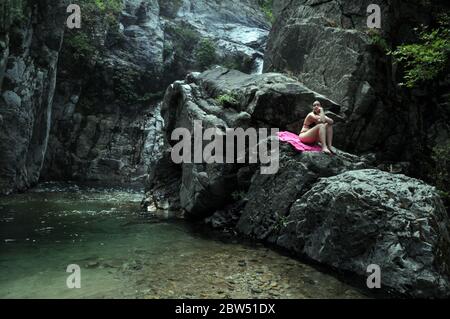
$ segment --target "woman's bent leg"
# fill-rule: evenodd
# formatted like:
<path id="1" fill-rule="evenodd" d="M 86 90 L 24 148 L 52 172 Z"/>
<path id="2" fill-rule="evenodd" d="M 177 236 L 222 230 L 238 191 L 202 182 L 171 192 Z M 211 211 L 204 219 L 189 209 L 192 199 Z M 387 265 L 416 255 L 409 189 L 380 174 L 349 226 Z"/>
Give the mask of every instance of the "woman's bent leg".
<path id="1" fill-rule="evenodd" d="M 301 142 L 307 144 L 314 144 L 320 140 L 319 137 L 320 125 L 316 125 L 316 126 L 306 132 L 302 133 L 299 135 L 300 139 Z"/>
<path id="2" fill-rule="evenodd" d="M 326 125 L 324 124 L 318 124 L 313 128 L 304 133 L 300 133 L 300 140 L 302 143 L 311 144 L 315 143 L 318 141 L 320 141 L 322 147 L 322 151 L 329 154 L 331 153 L 327 145 L 327 132 Z"/>
<path id="3" fill-rule="evenodd" d="M 330 150 L 332 149 L 333 137 L 333 126 L 329 124 L 326 125 L 327 137 L 327 145 Z"/>
<path id="4" fill-rule="evenodd" d="M 331 154 L 331 152 L 328 147 L 327 144 L 327 126 L 326 124 L 322 124 L 319 132 L 320 140 L 322 148 L 322 151 L 328 154 Z"/>

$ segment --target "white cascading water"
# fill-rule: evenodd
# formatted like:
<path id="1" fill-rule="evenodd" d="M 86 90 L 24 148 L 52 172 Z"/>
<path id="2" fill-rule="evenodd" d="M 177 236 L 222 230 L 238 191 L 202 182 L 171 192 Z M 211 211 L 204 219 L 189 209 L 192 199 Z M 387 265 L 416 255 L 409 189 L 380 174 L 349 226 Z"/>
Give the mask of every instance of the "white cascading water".
<path id="1" fill-rule="evenodd" d="M 254 68 L 252 74 L 262 74 L 263 72 L 264 63 L 264 59 L 262 58 L 256 58 L 254 62 Z"/>

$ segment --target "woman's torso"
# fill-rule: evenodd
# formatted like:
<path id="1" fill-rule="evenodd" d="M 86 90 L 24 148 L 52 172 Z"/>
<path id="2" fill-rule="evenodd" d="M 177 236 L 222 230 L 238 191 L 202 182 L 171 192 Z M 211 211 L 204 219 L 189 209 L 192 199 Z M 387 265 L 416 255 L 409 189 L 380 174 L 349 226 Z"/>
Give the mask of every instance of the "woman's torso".
<path id="1" fill-rule="evenodd" d="M 316 115 L 311 113 L 305 118 L 301 132 L 302 133 L 304 133 L 311 129 L 316 125 L 316 121 L 312 120 L 310 115 L 312 114 L 314 117 L 312 118 L 315 118 L 315 116 Z"/>

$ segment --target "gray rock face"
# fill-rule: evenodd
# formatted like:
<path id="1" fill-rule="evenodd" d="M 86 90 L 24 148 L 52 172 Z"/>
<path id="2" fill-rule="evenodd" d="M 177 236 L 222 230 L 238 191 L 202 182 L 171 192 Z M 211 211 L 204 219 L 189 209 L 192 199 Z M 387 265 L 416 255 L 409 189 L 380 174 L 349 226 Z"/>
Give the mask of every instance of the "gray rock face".
<path id="1" fill-rule="evenodd" d="M 149 174 L 146 185 L 146 189 L 151 189 L 151 191 L 143 201 L 142 206 L 146 211 L 151 212 L 152 208 L 155 210 L 163 210 L 173 212 L 178 212 L 181 210 L 180 201 L 180 181 L 182 174 L 180 166 L 173 163 L 171 159 L 170 152 L 166 151 L 149 165 Z"/>
<path id="2" fill-rule="evenodd" d="M 69 95 L 56 94 L 52 119 L 52 133 L 49 139 L 49 145 L 42 173 L 42 180 L 62 180 L 92 181 L 125 184 L 143 183 L 147 175 L 147 169 L 151 161 L 159 157 L 163 143 L 161 130 L 163 125 L 163 120 L 160 115 L 160 105 L 146 108 L 124 108 L 96 110 L 91 113 L 77 105 L 78 96 L 71 96 L 68 90 Z"/>
<path id="3" fill-rule="evenodd" d="M 217 2 L 202 0 L 185 0 L 179 2 L 178 11 L 173 9 L 177 7 L 175 4 L 169 5 L 166 0 L 160 3 L 162 16 L 168 18 L 173 18 L 165 25 L 181 25 L 198 33 L 200 37 L 212 39 L 216 44 L 218 57 L 220 61 L 229 60 L 229 61 L 252 73 L 257 71 L 259 61 L 262 60 L 270 26 L 260 8 L 257 1 L 253 0 L 237 1 L 228 0 Z M 184 78 L 184 73 L 183 75 L 177 78 Z"/>
<path id="4" fill-rule="evenodd" d="M 429 108 L 436 109 L 441 91 L 449 91 L 444 87 L 436 90 L 425 99 L 410 94 L 399 88 L 396 83 L 401 82 L 400 75 L 385 52 L 389 48 L 384 48 L 377 39 L 384 39 L 386 45 L 394 47 L 399 44 L 414 38 L 413 28 L 423 23 L 427 24 L 431 19 L 431 7 L 425 8 L 422 1 L 345 1 L 275 0 L 275 12 L 278 17 L 269 36 L 265 59 L 264 70 L 268 72 L 287 72 L 297 76 L 300 81 L 313 90 L 323 94 L 341 105 L 345 121 L 336 126 L 336 144 L 342 148 L 356 153 L 376 152 L 380 160 L 394 161 L 401 160 L 414 162 L 420 154 L 417 146 L 426 149 L 439 143 L 443 135 L 448 139 L 450 135 L 450 128 L 442 122 L 441 116 L 429 116 Z M 381 8 L 382 28 L 378 35 L 367 27 L 367 6 L 372 3 L 379 4 Z M 436 12 L 448 10 L 448 2 L 436 1 L 431 5 Z M 448 109 L 438 107 L 437 114 L 448 114 Z M 429 96 L 436 96 L 430 100 Z"/>
<path id="5" fill-rule="evenodd" d="M 25 22 L 13 28 L 6 34 L 0 31 L 0 86 L 1 90 L 0 103 L 0 150 L 0 193 L 9 193 L 27 188 L 38 181 L 45 154 L 47 147 L 53 98 L 55 87 L 57 62 L 63 34 L 66 1 L 48 1 L 43 0 L 34 2 L 25 12 Z M 39 20 L 38 25 L 30 22 L 35 20 Z"/>
<path id="6" fill-rule="evenodd" d="M 147 91 L 156 92 L 163 90 L 173 81 L 184 78 L 188 72 L 199 71 L 203 67 L 196 55 L 199 43 L 205 39 L 211 40 L 215 47 L 219 62 L 227 60 L 251 71 L 257 67 L 257 60 L 262 59 L 270 27 L 256 1 L 250 0 L 236 2 L 231 0 L 216 2 L 201 0 L 192 1 L 186 0 L 159 1 L 155 0 L 136 1 L 126 0 L 124 12 L 120 15 L 122 44 L 113 46 L 109 49 L 108 58 L 111 64 L 121 64 L 128 68 L 132 67 L 141 72 L 143 67 L 146 72 L 145 77 L 151 82 L 145 85 Z"/>
<path id="7" fill-rule="evenodd" d="M 55 99 L 49 148 L 41 178 L 48 180 L 71 179 L 83 181 L 117 182 L 122 183 L 144 181 L 149 164 L 160 157 L 162 138 L 161 128 L 163 124 L 156 101 L 161 98 L 168 85 L 177 79 L 184 78 L 187 72 L 201 69 L 196 54 L 197 42 L 207 38 L 217 45 L 217 53 L 221 60 L 238 56 L 241 62 L 246 57 L 252 68 L 255 58 L 262 55 L 270 26 L 255 1 L 236 2 L 232 1 L 213 2 L 207 1 L 188 1 L 126 0 L 123 11 L 119 17 L 120 27 L 116 35 L 105 33 L 105 37 L 99 40 L 104 45 L 104 53 L 96 58 L 95 66 L 90 68 L 89 76 L 75 78 L 70 72 L 71 66 L 61 62 Z"/>
<path id="8" fill-rule="evenodd" d="M 280 158 L 280 168 L 277 174 L 271 175 L 254 174 L 249 190 L 246 195 L 247 204 L 242 211 L 242 215 L 237 225 L 237 229 L 244 234 L 260 240 L 266 240 L 272 243 L 276 243 L 284 224 L 288 218 L 292 206 L 296 198 L 300 198 L 305 193 L 322 177 L 334 176 L 345 171 L 369 167 L 368 163 L 361 158 L 339 151 L 337 156 L 327 156 L 321 153 L 300 153 L 296 152 L 286 145 L 281 145 Z"/>
<path id="9" fill-rule="evenodd" d="M 290 72 L 298 76 L 299 80 L 312 89 L 333 99 L 342 106 L 342 111 L 347 120 L 337 130 L 336 142 L 344 148 L 362 152 L 370 151 L 375 149 L 386 156 L 385 149 L 380 149 L 381 140 L 385 142 L 394 139 L 393 135 L 399 134 L 390 132 L 385 128 L 394 125 L 384 107 L 382 94 L 377 96 L 378 83 L 390 84 L 392 80 L 386 72 L 386 62 L 370 47 L 371 39 L 365 27 L 367 6 L 372 1 L 332 1 L 320 2 L 295 0 L 288 3 L 283 2 L 280 6 L 279 18 L 270 34 L 264 67 L 265 71 L 279 71 Z M 388 89 L 382 93 L 386 96 L 391 93 Z M 375 123 L 386 123 L 381 127 Z M 396 98 L 390 96 L 387 100 Z"/>
<path id="10" fill-rule="evenodd" d="M 450 257 L 448 247 L 450 241 L 449 220 L 442 203 L 434 188 L 420 181 L 401 175 L 393 175 L 382 171 L 369 169 L 346 172 L 340 175 L 321 179 L 307 192 L 296 199 L 289 210 L 276 242 L 281 246 L 338 269 L 348 270 L 364 276 L 370 263 L 381 266 L 382 284 L 398 292 L 415 297 L 441 297 L 448 296 L 450 291 L 449 280 Z M 282 198 L 271 198 L 275 201 Z"/>

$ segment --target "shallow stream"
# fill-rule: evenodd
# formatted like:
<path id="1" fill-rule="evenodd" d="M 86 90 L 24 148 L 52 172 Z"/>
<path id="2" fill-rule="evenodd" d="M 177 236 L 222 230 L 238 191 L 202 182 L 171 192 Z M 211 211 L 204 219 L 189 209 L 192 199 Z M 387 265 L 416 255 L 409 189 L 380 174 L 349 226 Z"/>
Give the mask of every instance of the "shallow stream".
<path id="1" fill-rule="evenodd" d="M 139 211 L 142 192 L 126 189 L 101 189 L 70 185 L 44 184 L 29 192 L 0 198 L 0 298 L 362 298 L 366 297 L 362 292 L 310 266 L 260 245 L 226 242 L 204 234 L 187 222 L 179 221 L 156 220 Z M 66 283 L 68 277 L 67 268 L 71 263 L 80 266 L 80 288 L 69 289 Z"/>

